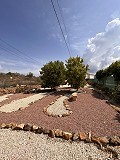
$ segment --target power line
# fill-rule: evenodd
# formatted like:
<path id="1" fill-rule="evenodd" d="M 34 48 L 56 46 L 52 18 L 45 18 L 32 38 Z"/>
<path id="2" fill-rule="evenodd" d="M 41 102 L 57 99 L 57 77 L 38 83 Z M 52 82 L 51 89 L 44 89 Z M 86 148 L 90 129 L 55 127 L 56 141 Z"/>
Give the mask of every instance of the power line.
<path id="1" fill-rule="evenodd" d="M 23 57 L 18 54 L 18 56 L 16 53 L 9 49 L 5 47 L 0 44 L 0 49 L 1 49 L 7 52 L 8 53 L 12 54 L 18 57 L 19 58 L 23 59 L 24 61 L 25 59 Z M 30 60 L 26 59 L 26 61 L 30 63 Z"/>
<path id="2" fill-rule="evenodd" d="M 64 33 L 61 26 L 57 13 L 53 2 L 54 1 L 50 0 L 54 11 L 56 17 L 60 28 L 61 32 L 63 36 L 63 38 L 65 42 L 68 52 L 71 58 L 71 55 L 68 45 L 66 41 L 66 39 L 64 35 Z"/>
<path id="3" fill-rule="evenodd" d="M 32 60 L 33 61 L 36 63 L 40 63 L 40 62 L 27 55 L 18 49 L 7 42 L 3 40 L 0 38 L 0 42 L 1 41 L 13 49 L 17 51 L 15 54 L 21 56 L 21 54 L 25 57 L 30 61 Z M 12 52 L 13 52 L 13 51 L 12 50 Z"/>
<path id="4" fill-rule="evenodd" d="M 68 35 L 67 29 L 65 23 L 62 13 L 61 6 L 60 8 L 59 0 L 57 0 L 57 3 L 58 7 L 62 20 L 65 30 L 67 37 L 67 39 L 69 47 L 70 52 L 73 53 L 71 52 L 70 41 Z"/>

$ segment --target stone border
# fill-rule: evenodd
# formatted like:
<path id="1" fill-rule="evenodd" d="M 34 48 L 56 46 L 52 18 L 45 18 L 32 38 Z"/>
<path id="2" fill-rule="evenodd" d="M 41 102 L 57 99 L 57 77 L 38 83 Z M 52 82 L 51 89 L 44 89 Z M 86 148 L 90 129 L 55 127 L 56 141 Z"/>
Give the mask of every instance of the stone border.
<path id="1" fill-rule="evenodd" d="M 119 156 L 117 152 L 109 148 L 109 146 L 120 146 L 120 137 L 116 136 L 106 137 L 108 136 L 102 137 L 97 137 L 92 134 L 91 131 L 88 133 L 87 134 L 83 132 L 76 132 L 74 133 L 63 131 L 60 129 L 56 129 L 48 130 L 47 128 L 39 127 L 35 125 L 33 125 L 29 123 L 25 124 L 21 123 L 22 124 L 11 123 L 7 124 L 4 123 L 0 124 L 0 129 L 9 129 L 16 130 L 20 131 L 20 130 L 33 132 L 37 134 L 42 134 L 40 133 L 46 134 L 50 137 L 53 138 L 55 137 L 64 139 L 67 140 L 80 142 L 78 141 L 84 141 L 86 143 L 93 143 L 99 145 L 100 149 L 102 149 L 104 151 L 108 152 L 112 154 L 112 158 L 118 158 L 118 156 Z"/>
<path id="2" fill-rule="evenodd" d="M 63 104 L 66 109 L 67 111 L 68 109 L 68 113 L 67 113 L 60 115 L 55 115 L 48 112 L 47 109 L 49 106 L 54 104 L 60 97 L 64 96 L 65 95 L 62 95 L 58 96 L 58 98 L 51 102 L 48 106 L 43 108 L 43 111 L 46 115 L 51 116 L 56 118 L 59 117 L 64 117 L 68 116 L 73 113 L 68 104 L 67 105 L 67 101 L 65 101 L 69 98 L 66 98 L 63 102 Z"/>

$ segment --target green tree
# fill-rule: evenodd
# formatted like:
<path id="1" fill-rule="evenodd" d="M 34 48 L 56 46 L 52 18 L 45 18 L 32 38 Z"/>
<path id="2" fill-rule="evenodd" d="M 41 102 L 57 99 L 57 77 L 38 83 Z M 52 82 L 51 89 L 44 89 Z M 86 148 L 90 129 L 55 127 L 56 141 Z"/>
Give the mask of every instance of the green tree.
<path id="1" fill-rule="evenodd" d="M 78 56 L 76 57 L 71 57 L 65 62 L 67 62 L 66 65 L 66 78 L 68 83 L 74 88 L 78 90 L 80 88 L 78 87 L 83 87 L 86 83 L 85 79 L 88 68 L 88 65 L 84 65 L 83 63 L 83 59 L 82 59 Z"/>
<path id="2" fill-rule="evenodd" d="M 46 64 L 42 67 L 40 72 L 41 76 L 40 76 L 42 83 L 42 85 L 44 88 L 47 87 L 55 88 L 56 86 L 60 86 L 59 85 L 64 83 L 65 81 L 65 67 L 63 62 L 57 61 L 52 62 L 52 61 Z"/>
<path id="3" fill-rule="evenodd" d="M 117 83 L 118 86 L 120 82 L 120 61 L 117 61 L 113 63 L 109 66 L 109 71 L 111 74 L 111 76 L 112 74 L 114 78 Z"/>

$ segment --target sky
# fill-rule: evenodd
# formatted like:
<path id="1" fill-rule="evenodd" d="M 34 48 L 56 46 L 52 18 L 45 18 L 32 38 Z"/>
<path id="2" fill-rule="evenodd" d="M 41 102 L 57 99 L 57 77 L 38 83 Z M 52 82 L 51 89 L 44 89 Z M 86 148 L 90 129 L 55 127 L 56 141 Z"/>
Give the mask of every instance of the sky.
<path id="1" fill-rule="evenodd" d="M 70 56 L 69 54 L 63 38 L 50 0 L 0 0 L 0 72 L 17 72 L 25 74 L 32 72 L 39 77 L 39 72 L 41 67 L 45 64 L 51 61 L 59 60 L 65 62 Z M 67 31 L 67 36 L 66 34 L 64 26 L 61 19 L 59 9 L 57 4 L 57 0 L 53 0 L 66 40 L 67 42 L 68 38 L 70 43 L 69 49 L 71 50 L 71 56 L 74 57 L 79 56 L 84 59 L 84 63 L 89 65 L 89 72 L 94 74 L 98 70 L 104 68 L 108 66 L 113 62 L 120 59 L 120 0 L 58 0 L 61 10 L 64 21 Z"/>

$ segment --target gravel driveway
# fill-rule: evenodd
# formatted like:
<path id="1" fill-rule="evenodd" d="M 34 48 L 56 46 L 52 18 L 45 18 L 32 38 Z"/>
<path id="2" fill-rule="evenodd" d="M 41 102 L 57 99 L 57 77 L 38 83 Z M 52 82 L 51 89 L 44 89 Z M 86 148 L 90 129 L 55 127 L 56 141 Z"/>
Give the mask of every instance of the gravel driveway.
<path id="1" fill-rule="evenodd" d="M 87 160 L 91 158 L 99 160 L 105 160 L 108 158 L 109 154 L 100 150 L 98 150 L 96 146 L 92 144 L 86 144 L 83 142 L 78 142 L 80 143 L 75 142 L 71 143 L 67 141 L 57 138 L 51 139 L 53 138 L 48 138 L 47 136 L 42 134 L 38 135 L 30 132 L 18 131 L 13 131 L 5 129 L 0 129 L 0 160 Z"/>

